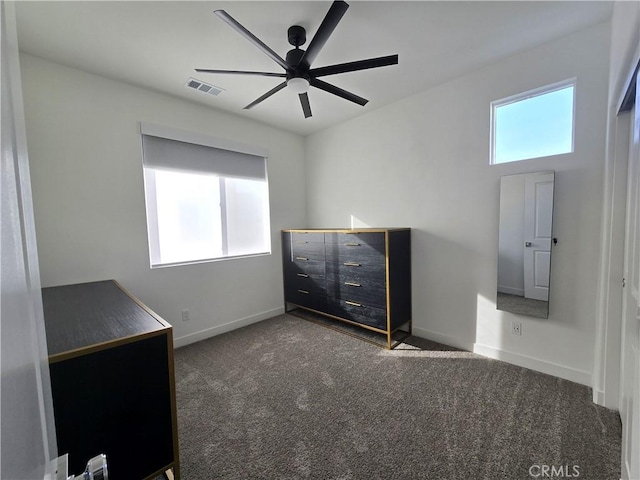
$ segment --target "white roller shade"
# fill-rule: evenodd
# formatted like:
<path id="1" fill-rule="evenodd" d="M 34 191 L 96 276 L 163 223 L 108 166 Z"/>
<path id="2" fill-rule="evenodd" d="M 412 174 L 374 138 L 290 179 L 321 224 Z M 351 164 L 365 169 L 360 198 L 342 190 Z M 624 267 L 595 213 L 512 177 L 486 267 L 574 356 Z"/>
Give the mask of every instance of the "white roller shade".
<path id="1" fill-rule="evenodd" d="M 143 162 L 146 167 L 209 173 L 225 177 L 266 180 L 266 159 L 260 156 L 191 143 L 149 135 L 142 134 L 143 150 Z"/>

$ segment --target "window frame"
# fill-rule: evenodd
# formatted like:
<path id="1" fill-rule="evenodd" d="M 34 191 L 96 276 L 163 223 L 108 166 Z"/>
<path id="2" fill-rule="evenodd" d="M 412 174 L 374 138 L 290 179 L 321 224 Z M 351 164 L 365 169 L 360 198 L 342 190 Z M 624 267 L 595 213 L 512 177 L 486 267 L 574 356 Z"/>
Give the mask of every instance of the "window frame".
<path id="1" fill-rule="evenodd" d="M 539 87 L 504 98 L 493 101 L 490 104 L 490 165 L 500 165 L 517 162 L 545 158 L 551 156 L 571 154 L 575 152 L 576 107 L 577 77 L 574 77 Z M 565 89 L 573 86 L 572 111 L 571 142 L 570 150 L 566 152 L 530 157 L 500 162 L 496 162 L 496 110 L 501 107 L 547 94 L 553 93 Z"/>
<path id="2" fill-rule="evenodd" d="M 218 149 L 261 157 L 264 161 L 266 192 L 267 192 L 266 219 L 268 223 L 267 251 L 234 255 L 229 255 L 227 215 L 226 176 L 217 175 L 220 186 L 221 234 L 223 256 L 218 257 L 162 263 L 160 255 L 157 194 L 155 173 L 160 168 L 148 165 L 144 162 L 144 150 L 141 151 L 143 172 L 145 208 L 150 267 L 152 269 L 213 262 L 269 255 L 272 255 L 270 200 L 267 162 L 269 153 L 265 149 L 246 145 L 194 132 L 190 132 L 140 121 L 140 136 L 146 135 Z"/>

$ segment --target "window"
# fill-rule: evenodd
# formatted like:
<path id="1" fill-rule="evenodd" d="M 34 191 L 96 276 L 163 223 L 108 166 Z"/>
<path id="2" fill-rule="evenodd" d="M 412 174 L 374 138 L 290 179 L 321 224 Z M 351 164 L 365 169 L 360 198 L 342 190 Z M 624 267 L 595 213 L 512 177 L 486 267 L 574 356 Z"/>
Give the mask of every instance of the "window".
<path id="1" fill-rule="evenodd" d="M 491 164 L 496 164 L 568 153 L 573 152 L 575 79 L 566 81 L 492 102 Z"/>
<path id="2" fill-rule="evenodd" d="M 246 153 L 255 149 L 226 145 L 223 141 L 185 132 L 178 132 L 150 124 L 142 124 L 143 164 L 151 267 L 200 262 L 226 258 L 270 253 L 269 199 L 266 166 L 266 155 L 259 152 Z"/>

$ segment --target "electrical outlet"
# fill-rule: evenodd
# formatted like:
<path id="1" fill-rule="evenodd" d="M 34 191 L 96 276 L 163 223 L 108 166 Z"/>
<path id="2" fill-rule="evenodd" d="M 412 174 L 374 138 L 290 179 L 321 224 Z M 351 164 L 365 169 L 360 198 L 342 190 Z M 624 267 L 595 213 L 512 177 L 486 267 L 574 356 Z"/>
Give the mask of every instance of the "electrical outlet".
<path id="1" fill-rule="evenodd" d="M 188 309 L 184 309 L 183 311 L 182 309 L 182 321 L 185 322 L 189 321 L 190 319 L 190 313 Z"/>
<path id="2" fill-rule="evenodd" d="M 517 322 L 513 321 L 511 324 L 511 333 L 514 335 L 522 336 L 522 326 L 521 322 Z"/>

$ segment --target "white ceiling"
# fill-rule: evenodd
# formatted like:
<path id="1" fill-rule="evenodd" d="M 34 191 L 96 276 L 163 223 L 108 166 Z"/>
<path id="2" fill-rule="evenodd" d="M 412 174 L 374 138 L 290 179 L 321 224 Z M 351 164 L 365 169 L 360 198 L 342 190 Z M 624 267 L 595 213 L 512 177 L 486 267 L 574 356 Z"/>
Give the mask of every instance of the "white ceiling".
<path id="1" fill-rule="evenodd" d="M 245 106 L 281 82 L 281 78 L 195 73 L 194 68 L 228 69 L 283 72 L 278 65 L 212 13 L 222 8 L 282 57 L 292 48 L 287 41 L 286 33 L 289 26 L 299 24 L 307 29 L 307 46 L 330 6 L 331 1 L 227 1 L 67 1 L 18 1 L 16 7 L 20 50 L 65 65 L 166 93 L 306 135 L 421 91 L 515 53 L 609 19 L 613 8 L 611 2 L 537 1 L 462 2 L 450 1 L 349 1 L 350 7 L 314 63 L 316 67 L 399 53 L 399 65 L 332 76 L 322 79 L 370 100 L 364 108 L 313 87 L 309 93 L 313 117 L 305 119 L 296 95 L 284 89 L 251 110 L 242 110 Z M 220 87 L 225 91 L 216 97 L 184 87 L 189 76 Z"/>

